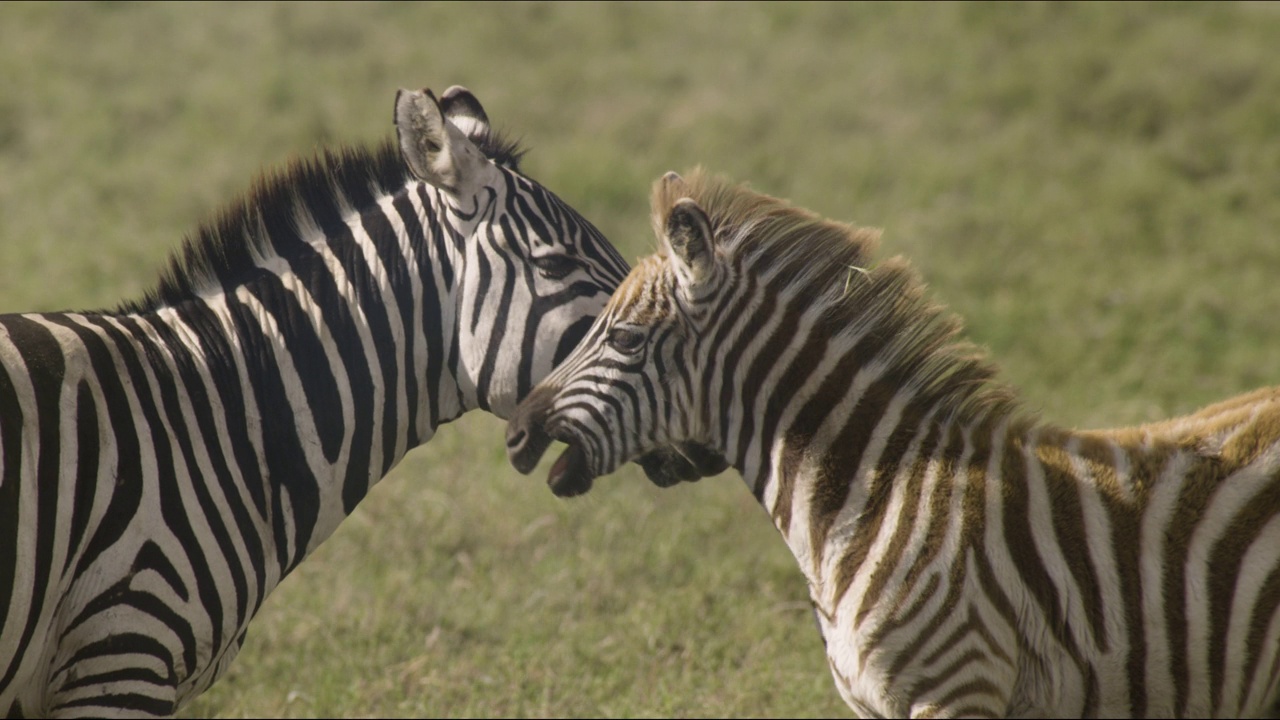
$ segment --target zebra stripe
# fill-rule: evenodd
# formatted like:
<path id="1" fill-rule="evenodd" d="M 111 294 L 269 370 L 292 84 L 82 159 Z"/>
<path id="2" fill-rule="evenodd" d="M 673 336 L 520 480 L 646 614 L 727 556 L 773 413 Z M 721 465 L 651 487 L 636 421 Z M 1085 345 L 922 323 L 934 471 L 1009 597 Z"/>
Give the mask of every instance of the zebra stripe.
<path id="1" fill-rule="evenodd" d="M 457 86 L 437 99 L 427 90 L 397 96 L 398 145 L 330 152 L 259 181 L 251 192 L 191 238 L 152 293 L 112 311 L 0 315 L 0 709 L 11 715 L 68 716 L 170 715 L 217 679 L 243 643 L 248 624 L 272 589 L 332 532 L 383 475 L 442 424 L 475 407 L 504 415 L 575 345 L 628 268 L 596 228 L 544 188 L 518 172 L 519 149 L 492 132 L 478 100 Z"/>
<path id="2" fill-rule="evenodd" d="M 923 285 L 901 258 L 871 266 L 876 234 L 823 220 L 779 201 L 696 171 L 687 181 L 671 173 L 656 184 L 652 212 L 663 250 L 635 267 L 577 349 L 527 397 L 510 420 L 507 439 L 512 465 L 527 473 L 554 438 L 570 445 L 551 471 L 551 489 L 569 495 L 642 453 L 695 447 L 736 467 L 786 540 L 807 579 L 836 686 L 856 713 L 875 716 L 1256 716 L 1275 702 L 1280 674 L 1280 388 L 1261 389 L 1173 420 L 1130 428 L 1088 431 L 1065 430 L 1027 414 L 975 349 L 955 340 L 960 322 L 924 298 Z"/>

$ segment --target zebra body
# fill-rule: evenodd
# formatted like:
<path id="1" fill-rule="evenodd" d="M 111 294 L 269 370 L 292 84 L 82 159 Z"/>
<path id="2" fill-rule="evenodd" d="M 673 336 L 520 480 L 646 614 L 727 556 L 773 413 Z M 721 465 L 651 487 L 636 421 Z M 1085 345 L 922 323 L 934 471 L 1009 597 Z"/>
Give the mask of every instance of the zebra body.
<path id="1" fill-rule="evenodd" d="M 0 314 L 0 710 L 11 715 L 170 715 L 224 672 L 267 594 L 333 531 L 363 497 L 410 449 L 431 439 L 438 426 L 475 407 L 504 415 L 576 343 L 628 267 L 594 227 L 544 188 L 516 172 L 517 149 L 493 134 L 475 96 L 455 86 L 438 100 L 429 92 L 400 92 L 395 105 L 399 144 L 327 154 L 269 178 L 190 241 L 154 292 L 113 312 Z"/>
<path id="2" fill-rule="evenodd" d="M 1276 698 L 1280 667 L 1280 387 L 1258 390 L 1170 421 L 1118 430 L 1072 431 L 1032 418 L 974 349 L 955 340 L 960 322 L 924 299 L 923 286 L 904 260 L 894 258 L 869 268 L 876 234 L 825 220 L 697 171 L 687 181 L 671 173 L 654 187 L 654 223 L 663 251 L 638 263 L 579 347 L 519 406 L 508 427 L 508 452 L 516 468 L 527 473 L 554 438 L 570 445 L 551 470 L 551 489 L 568 495 L 643 451 L 686 446 L 733 465 L 768 512 L 805 573 L 837 688 L 856 713 L 867 716 L 1229 716 L 1261 714 Z"/>

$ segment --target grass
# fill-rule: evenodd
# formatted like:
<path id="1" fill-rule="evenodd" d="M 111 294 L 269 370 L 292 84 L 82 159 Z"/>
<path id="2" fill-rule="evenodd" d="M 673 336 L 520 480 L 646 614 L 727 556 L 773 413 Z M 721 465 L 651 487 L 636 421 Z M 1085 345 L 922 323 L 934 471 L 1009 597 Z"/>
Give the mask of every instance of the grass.
<path id="1" fill-rule="evenodd" d="M 527 170 L 597 223 L 630 258 L 650 252 L 647 187 L 661 172 L 701 164 L 834 218 L 882 227 L 884 253 L 910 256 L 940 299 L 966 318 L 970 337 L 988 348 L 1030 406 L 1067 425 L 1102 426 L 1154 420 L 1280 379 L 1280 64 L 1275 62 L 1280 10 L 1266 3 L 933 5 L 510 4 L 204 5 L 4 3 L 0 16 L 0 311 L 105 307 L 145 291 L 180 238 L 243 189 L 257 171 L 324 144 L 372 142 L 390 134 L 391 101 L 397 87 L 468 85 L 496 121 L 527 140 Z M 186 710 L 186 715 L 335 717 L 381 715 L 827 716 L 848 713 L 828 675 L 801 576 L 769 523 L 733 474 L 661 492 L 630 471 L 602 480 L 590 496 L 565 503 L 505 465 L 498 420 L 474 413 L 410 455 L 320 550 L 271 597 L 228 676 Z"/>

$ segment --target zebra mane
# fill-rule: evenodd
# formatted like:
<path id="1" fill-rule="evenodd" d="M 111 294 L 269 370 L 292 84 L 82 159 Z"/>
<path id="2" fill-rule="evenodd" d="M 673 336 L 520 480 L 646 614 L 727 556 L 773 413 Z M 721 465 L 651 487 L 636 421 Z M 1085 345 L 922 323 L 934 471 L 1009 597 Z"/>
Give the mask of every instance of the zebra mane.
<path id="1" fill-rule="evenodd" d="M 145 312 L 178 303 L 209 287 L 223 287 L 240 281 L 258 265 L 257 258 L 282 255 L 281 249 L 301 240 L 297 220 L 298 209 L 308 211 L 316 226 L 323 228 L 340 221 L 344 209 L 369 205 L 377 195 L 394 193 L 414 179 L 402 159 L 397 145 L 390 139 L 371 147 L 323 148 L 310 158 L 295 159 L 282 169 L 269 170 L 256 178 L 249 191 L 222 208 L 212 220 L 202 223 L 195 233 L 185 238 L 180 249 L 172 254 L 158 284 L 139 300 L 125 301 L 116 310 L 119 314 Z M 494 163 L 520 173 L 519 163 L 525 152 L 518 142 L 496 132 L 487 132 L 471 140 Z"/>
<path id="2" fill-rule="evenodd" d="M 873 262 L 881 231 L 828 220 L 810 211 L 696 168 L 679 183 L 654 183 L 652 222 L 660 234 L 675 201 L 690 196 L 707 213 L 715 239 L 718 263 L 758 277 L 761 285 L 775 289 L 806 287 L 798 296 L 808 298 L 820 311 L 818 327 L 836 343 L 866 336 L 885 342 L 877 361 L 887 364 L 886 376 L 916 388 L 922 400 L 940 403 L 955 416 L 972 418 L 980 414 L 1020 414 L 1013 390 L 995 379 L 998 370 L 982 349 L 958 337 L 964 325 L 959 317 L 926 297 L 926 285 L 908 261 L 900 256 Z"/>

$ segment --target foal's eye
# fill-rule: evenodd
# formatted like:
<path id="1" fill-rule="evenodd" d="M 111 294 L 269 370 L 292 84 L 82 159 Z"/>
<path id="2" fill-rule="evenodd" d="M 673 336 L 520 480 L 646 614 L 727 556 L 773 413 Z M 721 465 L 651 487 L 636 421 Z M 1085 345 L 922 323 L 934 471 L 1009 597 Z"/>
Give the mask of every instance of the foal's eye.
<path id="1" fill-rule="evenodd" d="M 535 257 L 530 260 L 544 278 L 555 280 L 563 278 L 573 271 L 577 263 L 573 260 L 563 255 L 550 255 L 539 257 Z"/>
<path id="2" fill-rule="evenodd" d="M 643 333 L 634 330 L 623 328 L 614 328 L 608 333 L 607 340 L 608 344 L 619 352 L 626 354 L 630 354 L 634 353 L 643 347 L 646 337 Z"/>

